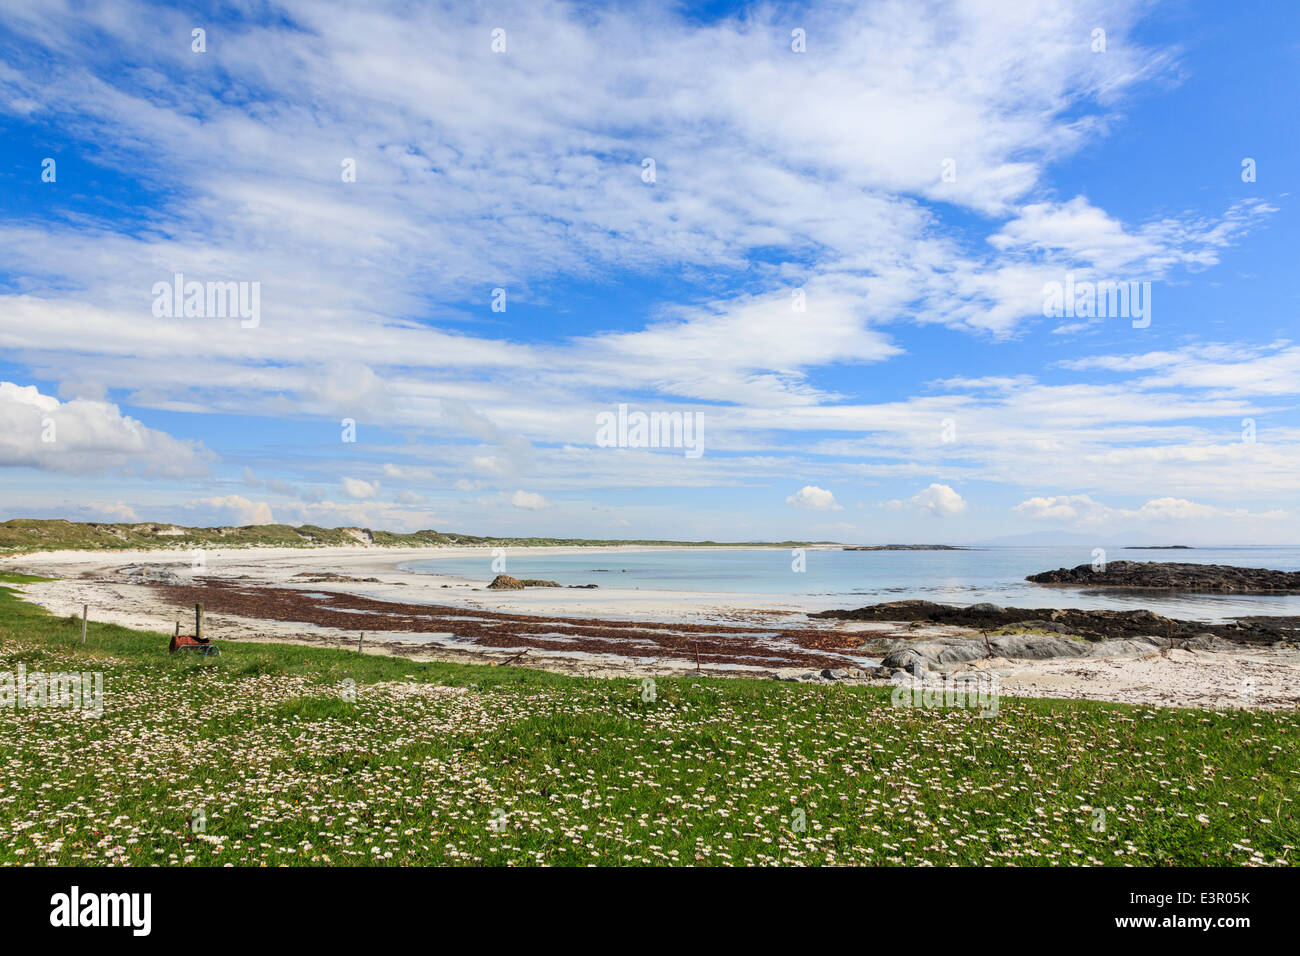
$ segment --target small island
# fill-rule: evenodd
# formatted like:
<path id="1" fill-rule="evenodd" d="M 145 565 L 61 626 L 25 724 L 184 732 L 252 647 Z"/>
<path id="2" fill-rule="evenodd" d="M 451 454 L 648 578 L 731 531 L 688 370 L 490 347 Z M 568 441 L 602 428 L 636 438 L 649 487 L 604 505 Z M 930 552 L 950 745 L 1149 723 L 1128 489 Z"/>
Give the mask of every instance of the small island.
<path id="1" fill-rule="evenodd" d="M 967 551 L 978 549 L 964 547 L 943 545 L 923 544 L 916 545 L 910 544 L 886 544 L 881 545 L 845 546 L 841 550 L 848 551 Z"/>

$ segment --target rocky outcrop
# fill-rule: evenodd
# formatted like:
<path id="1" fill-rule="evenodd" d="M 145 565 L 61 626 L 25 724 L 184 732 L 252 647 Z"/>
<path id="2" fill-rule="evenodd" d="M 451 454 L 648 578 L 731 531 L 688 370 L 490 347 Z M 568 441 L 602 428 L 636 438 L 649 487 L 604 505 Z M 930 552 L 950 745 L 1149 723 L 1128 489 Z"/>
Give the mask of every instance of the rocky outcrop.
<path id="1" fill-rule="evenodd" d="M 881 660 L 882 667 L 914 670 L 918 660 L 927 668 L 991 657 L 1014 659 L 1039 660 L 1060 657 L 1085 657 L 1094 645 L 1081 640 L 1053 635 L 991 635 L 986 642 L 979 638 L 960 637 L 938 638 L 913 641 L 900 641 Z"/>
<path id="2" fill-rule="evenodd" d="M 529 587 L 561 587 L 557 582 L 537 579 L 518 579 L 508 575 L 500 574 L 486 587 L 490 589 L 523 589 Z"/>
<path id="3" fill-rule="evenodd" d="M 1134 656 L 1152 653 L 1169 647 L 1169 640 L 1153 635 L 1147 635 L 1094 642 L 1052 635 L 1013 634 L 1009 635 L 991 635 L 987 639 L 966 637 L 946 637 L 895 642 L 881 660 L 881 667 L 889 671 L 902 670 L 915 673 L 919 664 L 921 670 L 945 669 L 949 666 L 992 657 L 1010 660 L 1043 660 L 1055 658 L 1100 658 Z M 1213 636 L 1201 635 L 1196 638 L 1174 642 L 1176 647 L 1180 649 L 1205 650 L 1213 646 Z"/>
<path id="4" fill-rule="evenodd" d="M 143 564 L 123 567 L 117 573 L 120 578 L 130 583 L 143 583 L 176 585 L 182 583 L 181 579 L 173 569 L 166 566 Z"/>
<path id="5" fill-rule="evenodd" d="M 1225 624 L 1209 624 L 1163 617 L 1147 610 L 1092 610 L 1001 607 L 988 602 L 965 607 L 918 600 L 909 600 L 871 605 L 862 608 L 819 612 L 808 617 L 855 621 L 916 622 L 968 628 L 989 633 L 1008 630 L 1074 637 L 1093 642 L 1131 639 L 1152 636 L 1178 647 L 1189 641 L 1205 642 L 1220 639 L 1252 644 L 1270 644 L 1300 639 L 1300 619 L 1293 617 L 1252 617 Z"/>
<path id="6" fill-rule="evenodd" d="M 1114 587 L 1174 590 L 1189 592 L 1253 594 L 1300 593 L 1300 572 L 1189 563 L 1114 561 L 1095 569 L 1089 564 L 1031 575 L 1026 580 L 1039 584 L 1096 587 Z"/>

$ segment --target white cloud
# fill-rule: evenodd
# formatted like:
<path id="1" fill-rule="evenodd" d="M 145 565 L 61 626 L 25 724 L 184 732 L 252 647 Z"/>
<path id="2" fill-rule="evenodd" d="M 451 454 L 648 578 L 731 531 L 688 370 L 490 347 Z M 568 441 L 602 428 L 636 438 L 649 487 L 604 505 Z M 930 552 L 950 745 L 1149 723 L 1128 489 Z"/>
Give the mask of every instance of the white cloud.
<path id="1" fill-rule="evenodd" d="M 567 398 L 586 388 L 639 386 L 705 401 L 808 404 L 820 395 L 807 370 L 831 362 L 876 363 L 900 351 L 874 324 L 906 316 L 1003 334 L 1041 313 L 1040 250 L 1083 256 L 1099 243 L 1071 244 L 1070 230 L 1097 233 L 1100 244 L 1188 258 L 1171 244 L 1227 242 L 1233 230 L 1209 224 L 1132 230 L 1083 200 L 1021 207 L 1051 162 L 1089 144 L 1097 120 L 1122 91 L 1171 69 L 1167 56 L 1126 36 L 1138 6 L 1107 2 L 939 3 L 923 18 L 905 0 L 819 10 L 808 23 L 816 54 L 790 56 L 785 16 L 765 8 L 704 24 L 664 11 L 610 10 L 593 17 L 582 5 L 507 3 L 492 15 L 510 21 L 521 44 L 499 58 L 460 38 L 430 62 L 427 37 L 486 35 L 494 20 L 460 5 L 432 5 L 412 30 L 405 8 L 288 2 L 294 30 L 249 19 L 227 29 L 220 54 L 260 103 L 255 113 L 219 94 L 168 39 L 185 18 L 126 3 L 122 15 L 98 20 L 103 36 L 88 46 L 82 20 L 54 5 L 14 20 L 32 53 L 0 77 L 0 104 L 31 101 L 107 144 L 97 158 L 194 197 L 161 213 L 167 227 L 127 236 L 97 225 L 0 227 L 0 250 L 38 293 L 7 298 L 18 320 L 0 330 L 0 347 L 69 369 L 65 377 L 139 389 L 138 399 L 156 407 L 272 413 L 381 414 L 387 423 L 427 424 L 434 414 L 474 434 L 450 403 L 507 406 L 519 394 Z M 559 345 L 530 345 L 447 329 L 487 306 L 464 298 L 491 276 L 511 276 L 510 301 L 538 302 L 555 275 L 581 279 L 616 267 L 633 273 L 679 267 L 707 288 L 734 288 L 708 302 L 666 306 L 642 328 L 598 333 Z M 201 321 L 156 320 L 140 307 L 142 293 L 180 267 L 192 276 L 260 279 L 268 321 L 253 331 Z M 964 251 L 914 197 L 1013 217 L 992 260 Z M 1104 58 L 1079 41 L 1104 11 L 1111 43 Z M 358 161 L 360 183 L 341 185 L 335 158 L 344 142 Z M 106 51 L 120 43 L 138 51 L 142 68 L 124 73 Z M 648 141 L 657 155 L 658 181 L 651 187 L 639 178 Z M 960 156 L 955 183 L 939 178 L 941 160 Z M 754 252 L 775 249 L 790 266 L 754 262 Z M 807 313 L 790 309 L 795 286 L 807 292 Z"/>
<path id="2" fill-rule="evenodd" d="M 340 483 L 345 493 L 352 498 L 361 499 L 369 499 L 375 497 L 379 489 L 379 483 L 362 480 L 344 476 L 340 478 Z"/>
<path id="3" fill-rule="evenodd" d="M 191 477 L 206 474 L 213 456 L 198 442 L 180 441 L 124 415 L 114 403 L 79 399 L 65 402 L 40 393 L 34 386 L 21 387 L 11 382 L 0 382 L 0 467 L 25 467 L 72 474 L 134 473 L 148 477 Z"/>
<path id="4" fill-rule="evenodd" d="M 339 502 L 323 500 L 318 501 L 277 506 L 277 511 L 282 521 L 294 524 L 311 524 L 327 527 L 347 526 L 398 531 L 411 531 L 436 527 L 445 527 L 445 522 L 440 522 L 432 512 L 426 509 L 405 507 L 387 502 L 373 501 L 357 501 Z"/>
<path id="5" fill-rule="evenodd" d="M 1064 495 L 1062 496 L 1040 496 L 1027 499 L 1016 506 L 1015 510 L 1020 514 L 1031 519 L 1059 521 L 1070 523 L 1083 523 L 1101 521 L 1112 511 L 1087 495 Z"/>
<path id="6" fill-rule="evenodd" d="M 382 466 L 383 474 L 389 478 L 412 481 L 432 481 L 436 476 L 431 468 L 387 463 Z"/>
<path id="7" fill-rule="evenodd" d="M 140 520 L 135 509 L 124 502 L 119 501 L 112 503 L 89 503 L 87 506 L 89 510 L 96 512 L 109 521 L 134 523 Z"/>
<path id="8" fill-rule="evenodd" d="M 840 506 L 836 503 L 832 492 L 813 485 L 806 485 L 795 494 L 786 498 L 786 503 L 797 508 L 816 510 L 841 510 Z"/>
<path id="9" fill-rule="evenodd" d="M 1125 222 L 1085 197 L 1050 200 L 1049 165 L 1095 144 L 1126 89 L 1173 72 L 1167 52 L 1142 46 L 1129 31 L 1143 7 L 1127 2 L 933 3 L 921 17 L 903 0 L 808 10 L 810 54 L 788 54 L 789 23 L 774 7 L 700 24 L 668 10 L 509 2 L 488 14 L 448 3 L 422 6 L 412 30 L 407 7 L 286 1 L 283 23 L 244 19 L 223 29 L 220 59 L 248 95 L 231 98 L 173 37 L 189 35 L 185 15 L 122 0 L 112 15 L 33 4 L 8 24 L 21 41 L 0 75 L 0 112 L 42 115 L 98 142 L 96 162 L 188 200 L 149 210 L 153 228 L 126 232 L 93 220 L 0 223 L 0 252 L 25 294 L 0 296 L 0 353 L 79 398 L 130 388 L 133 407 L 316 420 L 336 436 L 339 417 L 438 434 L 437 447 L 382 467 L 386 484 L 460 474 L 454 489 L 738 485 L 758 474 L 805 481 L 811 451 L 826 482 L 936 476 L 1113 495 L 1174 486 L 1190 495 L 1293 495 L 1300 487 L 1300 437 L 1266 421 L 1249 397 L 1296 395 L 1300 351 L 1287 346 L 1245 358 L 1188 349 L 1168 359 L 1122 355 L 1087 370 L 1150 375 L 1121 382 L 1041 384 L 1026 375 L 980 386 L 955 382 L 875 404 L 833 394 L 816 377 L 824 365 L 886 362 L 901 354 L 905 322 L 943 323 L 984 336 L 1008 337 L 1041 316 L 1043 283 L 1070 267 L 1167 271 L 1208 266 L 1270 208 L 1243 202 L 1214 218 L 1191 214 Z M 562 283 L 665 272 L 682 276 L 682 299 L 628 320 L 613 293 L 599 331 L 550 343 L 489 317 L 486 290 L 503 282 L 512 305 L 546 305 Z M 51 469 L 187 475 L 201 472 L 207 452 L 71 401 L 102 430 L 79 457 L 31 447 L 30 421 L 11 424 L 0 401 L 0 457 Z M 710 457 L 690 463 L 627 453 L 591 454 L 591 408 L 632 391 L 686 401 L 709 420 Z M 148 312 L 148 289 L 180 268 L 193 277 L 261 280 L 265 320 L 256 331 L 213 320 L 157 320 Z M 276 478 L 253 486 L 314 504 L 289 513 L 344 520 L 427 521 L 374 501 L 379 483 L 345 478 L 341 488 L 366 510 Z M 511 24 L 511 55 L 494 58 L 477 42 L 499 18 Z M 942 208 L 968 209 L 972 241 L 953 241 Z M 957 504 L 929 488 L 908 503 L 940 515 Z M 1248 448 L 1234 439 L 1244 416 L 1260 416 L 1260 443 Z M 339 183 L 339 155 L 357 156 L 361 182 Z M 1111 48 L 1092 56 L 1085 38 L 1105 21 Z M 646 152 L 657 158 L 658 183 L 640 181 Z M 136 50 L 138 70 L 119 69 L 117 48 Z M 958 422 L 956 443 L 939 442 L 940 422 Z M 955 183 L 937 175 L 948 156 L 957 157 Z M 806 312 L 793 310 L 793 289 L 803 289 Z M 449 38 L 432 61 L 428 37 Z"/>
<path id="10" fill-rule="evenodd" d="M 1100 355 L 1061 362 L 1062 367 L 1075 370 L 1102 370 L 1116 372 L 1150 372 L 1149 377 L 1138 380 L 1137 385 L 1146 388 L 1182 388 L 1212 390 L 1236 396 L 1279 396 L 1300 394 L 1300 347 L 1284 341 L 1262 346 L 1247 346 L 1219 343 L 1205 343 L 1174 350 L 1149 352 L 1126 355 Z"/>
<path id="11" fill-rule="evenodd" d="M 1178 523 L 1216 518 L 1273 520 L 1289 517 L 1289 512 L 1275 509 L 1265 512 L 1252 513 L 1244 508 L 1222 508 L 1181 498 L 1167 497 L 1151 499 L 1136 508 L 1130 509 L 1112 507 L 1096 501 L 1087 495 L 1065 495 L 1029 498 L 1015 507 L 1017 513 L 1035 520 L 1047 520 L 1083 527 L 1139 522 L 1155 522 Z"/>
<path id="12" fill-rule="evenodd" d="M 266 502 L 254 502 L 244 496 L 231 495 L 201 499 L 195 504 L 211 510 L 219 515 L 227 516 L 227 523 L 240 526 L 275 524 L 271 508 Z"/>
<path id="13" fill-rule="evenodd" d="M 1186 219 L 1162 218 L 1131 229 L 1080 195 L 1064 203 L 1047 202 L 1026 205 L 988 241 L 999 250 L 1048 255 L 1060 261 L 1088 266 L 1115 279 L 1123 272 L 1133 279 L 1157 279 L 1174 266 L 1202 268 L 1217 264 L 1220 250 L 1276 208 L 1255 200 L 1233 204 L 1220 219 L 1194 218 Z"/>
<path id="14" fill-rule="evenodd" d="M 541 494 L 528 492 L 518 490 L 513 493 L 510 500 L 512 505 L 517 508 L 528 510 L 539 510 L 548 506 L 548 502 Z"/>
<path id="15" fill-rule="evenodd" d="M 967 507 L 967 502 L 952 488 L 947 484 L 931 483 L 928 487 L 906 500 L 893 500 L 885 504 L 889 508 L 915 508 L 936 517 L 951 517 L 963 513 Z"/>

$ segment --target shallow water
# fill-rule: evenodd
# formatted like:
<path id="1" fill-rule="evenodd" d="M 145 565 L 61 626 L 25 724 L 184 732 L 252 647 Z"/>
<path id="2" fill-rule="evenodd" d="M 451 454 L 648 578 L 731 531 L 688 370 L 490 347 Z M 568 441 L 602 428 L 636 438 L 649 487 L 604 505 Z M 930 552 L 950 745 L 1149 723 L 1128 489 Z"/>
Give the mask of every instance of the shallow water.
<path id="1" fill-rule="evenodd" d="M 1300 615 L 1300 596 L 1209 595 L 1039 586 L 1023 580 L 1027 574 L 1093 562 L 1092 548 L 1073 546 L 1052 547 L 1005 547 L 966 551 L 876 551 L 806 550 L 804 572 L 794 572 L 792 552 L 780 550 L 686 550 L 616 553 L 594 551 L 568 554 L 507 552 L 505 573 L 518 577 L 554 580 L 562 585 L 598 584 L 601 588 L 667 590 L 816 598 L 815 605 L 851 607 L 894 600 L 920 599 L 959 604 L 987 601 L 1010 606 L 1133 609 L 1143 608 L 1174 617 L 1219 621 L 1247 615 Z M 1217 564 L 1300 571 L 1300 547 L 1236 547 L 1186 550 L 1109 550 L 1106 559 Z M 480 556 L 435 558 L 407 563 L 404 567 L 421 573 L 450 575 L 488 582 L 495 576 L 490 550 Z M 599 592 L 583 594 L 596 599 Z"/>

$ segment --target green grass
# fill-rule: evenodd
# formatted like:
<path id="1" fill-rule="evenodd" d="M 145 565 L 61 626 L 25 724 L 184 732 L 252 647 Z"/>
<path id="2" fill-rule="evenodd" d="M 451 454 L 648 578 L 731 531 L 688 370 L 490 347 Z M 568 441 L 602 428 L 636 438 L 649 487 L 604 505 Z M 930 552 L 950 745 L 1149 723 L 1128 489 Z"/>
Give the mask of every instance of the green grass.
<path id="1" fill-rule="evenodd" d="M 430 547 L 455 545 L 493 547 L 659 545 L 715 547 L 732 545 L 710 541 L 689 542 L 641 539 L 578 539 L 535 537 L 496 538 L 430 530 L 403 533 L 357 528 L 325 528 L 317 526 L 260 525 L 237 527 L 196 528 L 154 523 L 98 523 L 72 522 L 61 519 L 11 519 L 0 523 L 0 553 L 21 553 L 49 550 L 183 549 L 204 548 L 354 546 L 364 539 L 380 546 Z M 834 543 L 789 541 L 752 544 L 792 547 Z"/>
<path id="2" fill-rule="evenodd" d="M 83 648 L 79 619 L 52 617 L 0 586 L 0 674 L 18 669 L 104 672 L 104 715 L 94 719 L 66 709 L 0 709 L 0 864 L 546 864 L 632 863 L 1290 864 L 1300 835 L 1293 806 L 1300 774 L 1297 713 L 1212 712 L 1005 698 L 993 720 L 962 709 L 910 709 L 891 706 L 889 689 L 705 678 L 657 679 L 652 700 L 639 680 L 581 680 L 527 669 L 430 663 L 291 645 L 225 643 L 218 659 L 167 656 L 167 636 L 93 623 Z"/>

